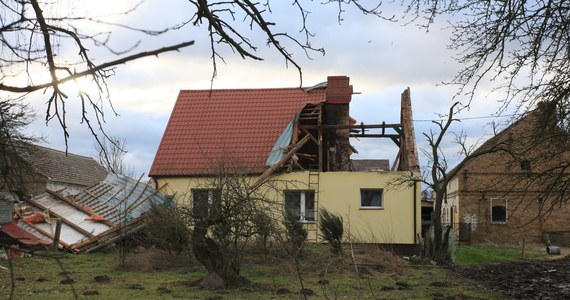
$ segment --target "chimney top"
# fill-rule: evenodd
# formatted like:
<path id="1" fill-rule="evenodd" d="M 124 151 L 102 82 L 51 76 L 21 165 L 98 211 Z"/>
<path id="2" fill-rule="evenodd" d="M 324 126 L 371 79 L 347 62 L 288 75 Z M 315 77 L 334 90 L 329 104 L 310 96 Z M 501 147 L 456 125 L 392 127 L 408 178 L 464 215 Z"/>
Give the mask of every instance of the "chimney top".
<path id="1" fill-rule="evenodd" d="M 348 104 L 351 100 L 351 98 L 353 91 L 352 85 L 349 84 L 349 77 L 345 76 L 328 76 L 327 79 L 327 91 L 326 102 L 333 104 Z"/>

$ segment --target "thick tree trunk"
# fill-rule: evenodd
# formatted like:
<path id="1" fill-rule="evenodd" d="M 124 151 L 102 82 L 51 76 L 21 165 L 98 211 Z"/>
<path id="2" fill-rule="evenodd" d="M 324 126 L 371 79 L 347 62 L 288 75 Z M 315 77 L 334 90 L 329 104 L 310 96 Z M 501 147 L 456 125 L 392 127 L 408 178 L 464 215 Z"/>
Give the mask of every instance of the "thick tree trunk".
<path id="1" fill-rule="evenodd" d="M 447 255 L 449 245 L 447 240 L 449 239 L 449 230 L 444 237 L 443 230 L 443 225 L 441 220 L 441 216 L 443 197 L 444 192 L 436 191 L 436 197 L 435 206 L 434 210 L 432 214 L 432 224 L 434 231 L 433 250 L 431 259 L 435 261 L 440 264 L 447 264 L 451 263 L 448 258 Z"/>
<path id="2" fill-rule="evenodd" d="M 211 288 L 218 288 L 238 285 L 240 282 L 239 272 L 238 268 L 233 267 L 230 259 L 224 256 L 218 244 L 212 239 L 207 236 L 208 226 L 203 222 L 198 222 L 194 228 L 192 236 L 192 249 L 195 257 L 205 268 L 207 273 L 200 283 L 200 286 Z"/>

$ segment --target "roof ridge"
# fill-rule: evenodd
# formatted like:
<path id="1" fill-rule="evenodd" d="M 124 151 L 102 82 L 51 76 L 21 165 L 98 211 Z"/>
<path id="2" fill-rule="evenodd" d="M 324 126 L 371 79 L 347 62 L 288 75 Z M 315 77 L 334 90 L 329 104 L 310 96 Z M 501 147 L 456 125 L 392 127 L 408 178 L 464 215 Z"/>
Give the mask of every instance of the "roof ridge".
<path id="1" fill-rule="evenodd" d="M 67 156 L 73 156 L 90 159 L 94 160 L 94 158 L 90 156 L 83 155 L 72 153 L 68 151 L 64 151 L 52 148 L 35 144 L 30 144 L 34 147 L 42 148 L 49 151 L 61 153 L 66 155 Z"/>
<path id="2" fill-rule="evenodd" d="M 233 88 L 211 89 L 180 89 L 180 92 L 185 91 L 200 92 L 198 91 L 207 92 L 234 91 L 251 91 L 272 90 L 302 90 L 306 92 L 308 91 L 305 89 L 313 88 L 311 87 L 280 87 L 278 88 Z"/>

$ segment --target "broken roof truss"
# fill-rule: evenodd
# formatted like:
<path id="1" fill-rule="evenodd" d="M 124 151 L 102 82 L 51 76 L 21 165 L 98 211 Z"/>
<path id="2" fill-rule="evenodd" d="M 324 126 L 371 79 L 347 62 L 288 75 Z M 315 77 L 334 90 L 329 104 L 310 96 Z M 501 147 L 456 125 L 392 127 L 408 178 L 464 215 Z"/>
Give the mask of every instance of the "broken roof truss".
<path id="1" fill-rule="evenodd" d="M 396 124 L 356 124 L 354 120 L 348 116 L 348 105 L 323 103 L 315 104 L 307 104 L 288 125 L 278 139 L 266 163 L 271 167 L 260 177 L 260 181 L 282 167 L 288 170 L 296 169 L 318 171 L 351 171 L 348 160 L 350 153 L 356 151 L 347 140 L 352 137 L 359 138 L 390 138 L 399 149 L 397 156 L 390 171 L 419 171 L 419 166 L 412 117 L 410 91 L 408 87 L 401 95 L 401 108 L 400 123 Z"/>

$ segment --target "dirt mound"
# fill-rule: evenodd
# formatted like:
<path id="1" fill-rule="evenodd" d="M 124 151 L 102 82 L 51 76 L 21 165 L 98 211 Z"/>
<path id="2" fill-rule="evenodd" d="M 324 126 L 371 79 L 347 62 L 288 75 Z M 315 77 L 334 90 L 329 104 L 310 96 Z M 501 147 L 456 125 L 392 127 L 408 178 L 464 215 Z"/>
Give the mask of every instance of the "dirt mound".
<path id="1" fill-rule="evenodd" d="M 505 263 L 499 263 L 484 265 L 472 266 L 454 267 L 453 271 L 460 273 L 462 276 L 473 280 L 482 286 L 486 288 L 501 292 L 507 296 L 515 298 L 526 299 L 570 299 L 570 283 L 567 278 L 570 278 L 570 257 L 566 257 L 561 259 L 551 260 L 529 261 L 520 261 Z"/>

